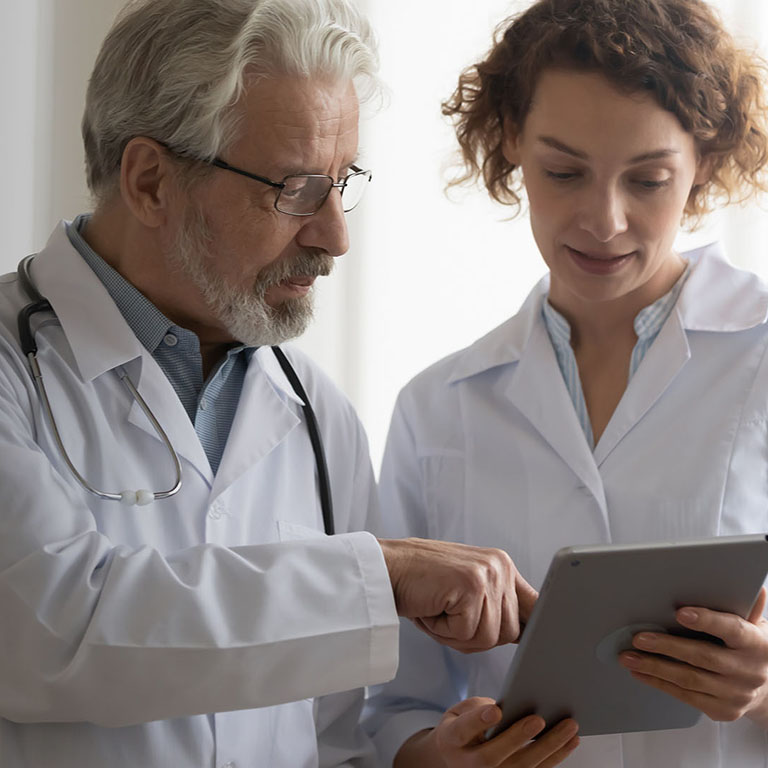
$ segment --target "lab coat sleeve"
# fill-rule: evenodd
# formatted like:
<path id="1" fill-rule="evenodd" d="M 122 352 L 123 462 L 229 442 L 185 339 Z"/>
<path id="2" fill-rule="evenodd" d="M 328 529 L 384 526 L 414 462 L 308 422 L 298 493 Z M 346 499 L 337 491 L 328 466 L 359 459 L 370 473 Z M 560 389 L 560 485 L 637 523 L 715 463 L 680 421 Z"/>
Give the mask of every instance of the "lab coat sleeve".
<path id="1" fill-rule="evenodd" d="M 113 727 L 196 714 L 266 706 L 352 688 L 387 679 L 395 672 L 397 620 L 383 556 L 374 537 L 364 532 L 280 543 L 228 548 L 205 543 L 164 557 L 155 549 L 115 546 L 97 530 L 92 515 L 35 442 L 34 391 L 21 357 L 0 339 L 0 614 L 0 716 L 18 722 L 89 722 Z"/>
<path id="2" fill-rule="evenodd" d="M 366 728 L 375 740 L 381 766 L 390 766 L 402 743 L 418 731 L 436 726 L 446 709 L 464 698 L 463 656 L 436 643 L 407 620 L 401 620 L 400 649 L 400 663 L 396 679 L 385 685 L 372 687 L 366 705 L 364 719 Z M 415 434 L 417 406 L 407 387 L 398 399 L 391 424 L 381 471 L 379 491 L 381 518 L 376 532 L 383 537 L 430 537 L 422 462 Z"/>
<path id="3" fill-rule="evenodd" d="M 321 697 L 317 700 L 316 725 L 319 761 L 319 768 L 372 768 L 376 765 L 375 748 L 372 741 L 362 726 L 360 719 L 365 697 L 365 688 L 357 688 L 353 690 Z M 336 498 L 348 509 L 349 521 L 344 524 L 349 530 L 369 529 L 376 518 L 377 498 L 367 439 L 361 425 L 350 409 L 350 414 L 354 421 L 350 430 L 355 436 L 354 453 L 356 457 L 352 470 L 354 479 L 349 502 L 343 498 Z M 336 516 L 337 523 L 345 520 L 346 514 L 337 509 Z M 349 472 L 349 467 L 339 467 L 340 471 Z M 372 653 L 388 653 L 385 648 Z"/>

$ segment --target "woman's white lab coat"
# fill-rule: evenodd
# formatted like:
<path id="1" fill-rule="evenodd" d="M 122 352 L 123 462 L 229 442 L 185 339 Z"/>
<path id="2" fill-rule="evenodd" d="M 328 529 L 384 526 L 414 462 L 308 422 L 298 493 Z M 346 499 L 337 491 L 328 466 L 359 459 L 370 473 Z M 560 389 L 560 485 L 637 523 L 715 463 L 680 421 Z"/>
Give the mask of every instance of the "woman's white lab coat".
<path id="1" fill-rule="evenodd" d="M 89 496 L 73 481 L 55 447 L 26 363 L 17 344 L 16 315 L 27 301 L 14 274 L 0 279 L 0 761 L 3 767 L 226 768 L 359 764 L 367 746 L 354 727 L 362 700 L 360 686 L 392 677 L 396 665 L 397 620 L 383 556 L 372 535 L 360 532 L 325 538 L 315 478 L 314 458 L 298 400 L 268 348 L 257 351 L 249 366 L 238 410 L 218 473 L 214 478 L 194 428 L 165 375 L 135 337 L 98 279 L 70 244 L 62 223 L 32 265 L 32 276 L 57 313 L 34 316 L 40 361 L 56 419 L 73 463 L 90 483 L 103 490 L 170 488 L 174 474 L 169 454 L 112 369 L 123 364 L 169 436 L 183 463 L 183 487 L 177 496 L 145 507 L 130 507 Z M 314 406 L 324 439 L 334 497 L 337 532 L 361 530 L 371 507 L 373 484 L 365 437 L 351 406 L 304 356 L 289 352 Z M 351 693 L 310 698 L 355 688 Z"/>
<path id="2" fill-rule="evenodd" d="M 752 275 L 729 266 L 713 245 L 686 255 L 694 264 L 676 307 L 635 374 L 594 452 L 590 451 L 562 377 L 540 313 L 548 279 L 538 285 L 517 315 L 465 350 L 448 357 L 416 377 L 401 393 L 395 410 L 381 476 L 381 500 L 385 534 L 426 536 L 504 548 L 533 586 L 540 587 L 554 551 L 571 544 L 668 540 L 768 531 L 768 288 Z M 388 759 L 412 732 L 435 725 L 444 709 L 468 695 L 497 696 L 514 649 L 513 645 L 469 657 L 436 647 L 403 625 L 399 674 L 375 699 L 372 726 Z M 768 763 L 767 734 L 749 721 L 718 724 L 704 717 L 694 729 L 586 738 L 566 764 L 575 768 L 764 768 Z"/>

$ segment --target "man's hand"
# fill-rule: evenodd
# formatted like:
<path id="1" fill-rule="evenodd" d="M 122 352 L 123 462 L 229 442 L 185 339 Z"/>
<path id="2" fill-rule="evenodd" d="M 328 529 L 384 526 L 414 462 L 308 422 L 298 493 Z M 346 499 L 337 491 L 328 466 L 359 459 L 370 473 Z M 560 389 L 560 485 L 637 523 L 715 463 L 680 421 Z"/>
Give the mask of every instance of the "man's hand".
<path id="1" fill-rule="evenodd" d="M 380 541 L 389 572 L 399 615 L 412 619 L 417 626 L 437 641 L 464 652 L 480 651 L 517 640 L 523 624 L 528 618 L 539 594 L 520 575 L 510 557 L 504 551 L 439 541 L 411 538 Z"/>
<path id="2" fill-rule="evenodd" d="M 637 651 L 621 653 L 619 659 L 635 678 L 700 710 L 715 721 L 732 721 L 746 716 L 768 730 L 768 621 L 762 616 L 766 603 L 766 592 L 764 587 L 750 615 L 746 620 L 735 615 L 698 608 L 681 608 L 677 615 L 678 622 L 688 628 L 708 633 L 722 639 L 725 645 L 721 647 L 710 642 L 647 632 L 636 635 L 632 641 Z"/>

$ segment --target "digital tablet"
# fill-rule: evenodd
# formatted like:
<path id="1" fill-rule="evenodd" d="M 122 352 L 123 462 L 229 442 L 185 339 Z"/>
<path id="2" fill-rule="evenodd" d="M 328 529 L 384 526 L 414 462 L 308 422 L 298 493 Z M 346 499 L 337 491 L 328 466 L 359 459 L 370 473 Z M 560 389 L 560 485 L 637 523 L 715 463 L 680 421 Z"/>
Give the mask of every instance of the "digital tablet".
<path id="1" fill-rule="evenodd" d="M 563 548 L 554 556 L 539 597 L 507 673 L 500 704 L 504 717 L 488 734 L 489 738 L 522 717 L 536 712 L 551 726 L 567 716 L 578 720 L 581 735 L 687 728 L 695 724 L 701 712 L 632 678 L 629 671 L 618 663 L 617 654 L 632 647 L 632 635 L 644 630 L 715 639 L 685 630 L 675 619 L 675 610 L 683 606 L 699 606 L 747 617 L 768 574 L 768 536 L 750 535 L 681 543 L 659 543 L 637 546 L 613 545 Z"/>

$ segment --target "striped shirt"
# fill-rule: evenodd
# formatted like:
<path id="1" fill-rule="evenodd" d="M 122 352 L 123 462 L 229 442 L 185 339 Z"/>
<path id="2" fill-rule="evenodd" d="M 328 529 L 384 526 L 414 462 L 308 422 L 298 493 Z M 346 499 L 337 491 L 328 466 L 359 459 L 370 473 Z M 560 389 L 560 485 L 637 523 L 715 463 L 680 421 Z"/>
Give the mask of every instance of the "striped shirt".
<path id="1" fill-rule="evenodd" d="M 594 451 L 595 445 L 594 438 L 581 383 L 576 359 L 571 344 L 571 329 L 567 320 L 545 299 L 542 312 L 548 334 L 554 349 L 558 364 L 579 420 L 590 448 Z M 637 338 L 631 357 L 628 377 L 627 381 L 631 380 L 673 309 L 688 275 L 689 266 L 669 292 L 652 304 L 640 310 L 634 320 L 634 328 Z"/>
<path id="2" fill-rule="evenodd" d="M 69 240 L 104 285 L 132 331 L 158 364 L 168 378 L 193 424 L 214 473 L 217 472 L 238 404 L 248 364 L 255 347 L 238 346 L 231 348 L 204 381 L 199 339 L 196 334 L 173 323 L 146 297 L 99 256 L 82 237 L 81 232 L 89 220 L 89 215 L 80 215 L 66 228 Z"/>

